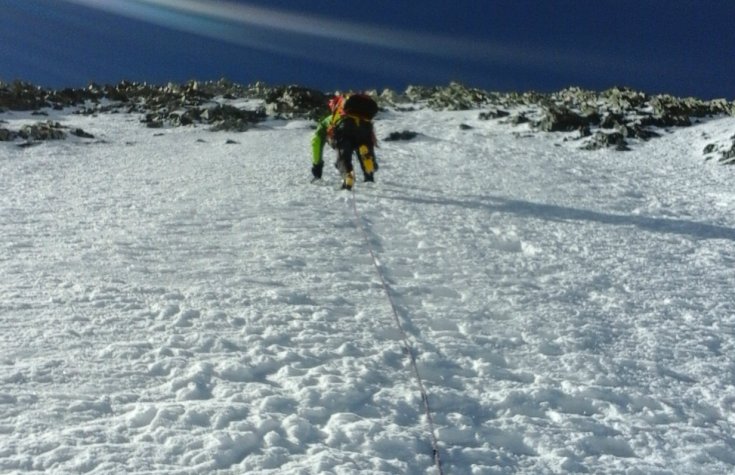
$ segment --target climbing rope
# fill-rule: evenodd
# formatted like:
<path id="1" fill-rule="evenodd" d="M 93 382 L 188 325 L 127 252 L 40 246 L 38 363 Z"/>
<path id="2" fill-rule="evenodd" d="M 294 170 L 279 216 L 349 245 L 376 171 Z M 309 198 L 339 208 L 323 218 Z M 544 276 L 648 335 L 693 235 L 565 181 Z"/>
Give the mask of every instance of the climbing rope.
<path id="1" fill-rule="evenodd" d="M 419 388 L 423 406 L 429 428 L 429 432 L 433 454 L 433 459 L 439 475 L 444 475 L 441 461 L 437 438 L 427 392 L 417 365 L 415 353 L 402 324 L 398 312 L 397 307 L 381 268 L 380 263 L 370 242 L 369 235 L 363 223 L 356 204 L 356 195 L 353 187 L 351 195 L 352 207 L 357 227 L 362 233 L 368 250 L 372 259 L 376 272 L 380 279 L 382 287 L 390 306 L 404 346 L 404 350 L 410 358 L 411 366 Z"/>

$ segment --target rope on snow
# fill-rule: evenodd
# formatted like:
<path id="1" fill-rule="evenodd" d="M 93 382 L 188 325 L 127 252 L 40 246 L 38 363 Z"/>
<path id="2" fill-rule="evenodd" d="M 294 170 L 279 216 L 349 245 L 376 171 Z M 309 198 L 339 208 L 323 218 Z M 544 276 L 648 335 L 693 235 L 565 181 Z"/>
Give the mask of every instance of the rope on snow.
<path id="1" fill-rule="evenodd" d="M 422 401 L 429 428 L 429 432 L 433 453 L 433 459 L 439 475 L 444 475 L 442 466 L 437 438 L 433 420 L 432 412 L 429 404 L 428 395 L 416 362 L 415 353 L 402 324 L 399 315 L 395 302 L 381 268 L 375 252 L 370 242 L 368 233 L 363 223 L 357 207 L 354 187 L 351 194 L 352 207 L 357 226 L 362 233 L 376 271 L 380 279 L 383 289 L 391 308 L 395 321 L 400 333 L 404 347 L 404 351 L 409 355 L 411 366 L 419 388 Z"/>

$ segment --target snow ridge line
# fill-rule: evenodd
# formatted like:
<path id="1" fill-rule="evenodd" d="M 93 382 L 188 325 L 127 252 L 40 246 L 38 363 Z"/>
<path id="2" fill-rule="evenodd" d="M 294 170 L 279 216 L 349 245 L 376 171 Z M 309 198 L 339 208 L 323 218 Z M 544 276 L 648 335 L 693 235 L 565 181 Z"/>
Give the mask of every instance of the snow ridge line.
<path id="1" fill-rule="evenodd" d="M 379 277 L 385 294 L 390 306 L 397 326 L 400 332 L 404 347 L 404 351 L 409 355 L 413 372 L 419 388 L 423 405 L 429 428 L 429 432 L 433 451 L 433 458 L 439 475 L 444 475 L 432 413 L 429 403 L 428 396 L 425 386 L 416 362 L 415 353 L 402 324 L 398 313 L 397 306 L 391 294 L 389 286 L 380 267 L 380 263 L 370 242 L 368 233 L 363 224 L 356 202 L 356 194 L 353 187 L 351 195 L 352 207 L 357 227 L 361 231 L 376 271 Z"/>

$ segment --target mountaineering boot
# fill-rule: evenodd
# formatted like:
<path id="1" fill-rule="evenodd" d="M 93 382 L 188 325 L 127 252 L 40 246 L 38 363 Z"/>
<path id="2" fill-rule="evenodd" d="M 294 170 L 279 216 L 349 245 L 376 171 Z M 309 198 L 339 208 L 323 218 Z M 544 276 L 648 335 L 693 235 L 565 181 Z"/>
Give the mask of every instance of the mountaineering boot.
<path id="1" fill-rule="evenodd" d="M 354 183 L 354 171 L 348 173 L 344 176 L 344 180 L 342 185 L 342 189 L 351 190 Z"/>
<path id="2" fill-rule="evenodd" d="M 366 173 L 364 176 L 364 181 L 367 182 L 374 182 L 374 178 L 373 173 Z"/>

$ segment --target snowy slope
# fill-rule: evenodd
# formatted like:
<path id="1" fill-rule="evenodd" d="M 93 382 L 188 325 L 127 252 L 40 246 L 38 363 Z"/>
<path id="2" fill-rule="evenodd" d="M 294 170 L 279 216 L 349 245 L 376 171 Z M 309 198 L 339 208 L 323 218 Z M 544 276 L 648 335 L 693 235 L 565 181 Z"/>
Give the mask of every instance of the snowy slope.
<path id="1" fill-rule="evenodd" d="M 422 133 L 414 141 L 381 143 L 377 184 L 356 186 L 356 219 L 350 193 L 336 190 L 337 172 L 328 165 L 323 186 L 308 184 L 310 123 L 271 121 L 243 134 L 210 132 L 200 127 L 149 130 L 134 115 L 60 116 L 53 119 L 92 133 L 97 139 L 50 142 L 24 149 L 0 142 L 0 473 L 408 473 L 436 473 L 428 424 L 417 381 L 370 252 L 375 252 L 426 389 L 445 474 L 547 473 L 732 473 L 735 469 L 735 294 L 732 290 L 735 258 L 734 169 L 701 161 L 704 139 L 735 128 L 735 118 L 712 120 L 633 147 L 633 152 L 581 152 L 571 135 L 537 133 L 495 121 L 477 121 L 477 111 L 382 113 L 377 124 L 379 137 L 404 128 Z M 32 118 L 18 112 L 1 115 L 12 127 Z"/>

